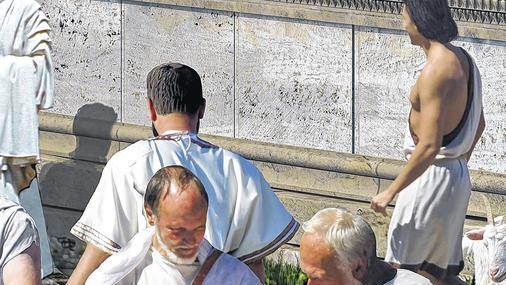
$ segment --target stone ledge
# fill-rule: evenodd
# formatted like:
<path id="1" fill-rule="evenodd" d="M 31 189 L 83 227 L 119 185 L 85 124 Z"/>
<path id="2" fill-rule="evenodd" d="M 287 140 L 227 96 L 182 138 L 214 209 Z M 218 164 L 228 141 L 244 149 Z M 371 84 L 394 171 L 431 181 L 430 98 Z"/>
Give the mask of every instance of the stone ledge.
<path id="1" fill-rule="evenodd" d="M 151 0 L 131 0 L 124 2 L 129 4 L 158 5 L 166 5 L 185 8 L 192 8 L 213 10 L 227 12 L 294 19 L 353 25 L 398 30 L 402 30 L 401 18 L 399 15 L 384 13 L 311 5 L 305 5 L 281 2 L 274 2 L 262 0 Z M 476 38 L 488 40 L 506 41 L 506 25 L 499 25 L 480 23 L 458 21 L 459 31 L 462 37 Z"/>
<path id="2" fill-rule="evenodd" d="M 203 134 L 202 138 L 222 147 L 238 153 L 250 160 L 281 164 L 291 166 L 334 172 L 391 180 L 395 179 L 405 162 L 397 160 L 335 152 L 266 143 L 249 140 L 207 135 Z M 40 112 L 40 131 L 66 134 L 127 143 L 133 143 L 151 136 L 150 128 L 142 126 L 120 123 L 114 123 L 111 127 L 109 132 L 100 132 L 96 125 L 104 122 L 92 119 L 80 119 L 79 124 L 79 131 L 73 132 L 73 121 L 74 117 L 70 116 Z M 506 175 L 480 171 L 471 171 L 474 191 L 503 195 L 506 195 L 506 190 L 504 186 L 506 182 Z"/>

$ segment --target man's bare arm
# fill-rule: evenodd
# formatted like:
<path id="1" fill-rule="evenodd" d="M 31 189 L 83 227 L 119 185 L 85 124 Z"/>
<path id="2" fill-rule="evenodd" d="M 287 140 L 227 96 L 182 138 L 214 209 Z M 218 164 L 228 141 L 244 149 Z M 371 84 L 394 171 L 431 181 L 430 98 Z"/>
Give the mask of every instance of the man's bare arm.
<path id="1" fill-rule="evenodd" d="M 17 256 L 12 259 L 4 266 L 3 271 L 3 283 L 6 285 L 41 285 L 40 268 L 40 248 L 34 243 L 21 254 Z"/>
<path id="2" fill-rule="evenodd" d="M 110 255 L 110 254 L 104 251 L 93 245 L 88 243 L 86 248 L 75 269 L 69 279 L 66 285 L 84 285 L 86 281 L 93 271 L 99 267 Z"/>
<path id="3" fill-rule="evenodd" d="M 448 81 L 443 71 L 432 68 L 424 70 L 418 80 L 417 85 L 417 89 L 420 102 L 420 115 L 421 119 L 417 131 L 418 142 L 407 163 L 398 176 L 388 188 L 388 189 L 374 197 L 371 204 L 371 208 L 377 212 L 386 213 L 386 208 L 395 196 L 424 173 L 432 163 L 433 164 L 442 144 L 444 120 L 443 111 L 443 100 L 448 88 Z"/>
<path id="4" fill-rule="evenodd" d="M 477 131 L 475 136 L 474 141 L 470 149 L 466 154 L 465 156 L 467 161 L 469 161 L 476 145 L 479 140 L 481 137 L 484 131 L 486 123 L 485 122 L 483 110 L 481 112 L 480 120 Z"/>

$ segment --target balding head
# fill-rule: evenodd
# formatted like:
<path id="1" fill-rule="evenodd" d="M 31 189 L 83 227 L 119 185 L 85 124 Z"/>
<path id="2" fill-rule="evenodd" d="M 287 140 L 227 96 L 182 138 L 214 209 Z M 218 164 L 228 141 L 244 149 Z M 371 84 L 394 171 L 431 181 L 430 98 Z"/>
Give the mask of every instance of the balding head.
<path id="1" fill-rule="evenodd" d="M 156 238 L 153 242 L 154 247 L 164 256 L 169 256 L 172 254 L 181 259 L 191 259 L 187 262 L 192 262 L 198 251 L 198 248 L 204 236 L 208 203 L 208 196 L 201 182 L 195 175 L 185 168 L 180 166 L 170 166 L 160 169 L 152 178 L 147 187 L 144 200 L 145 202 L 145 208 L 149 224 L 156 226 L 157 232 Z"/>
<path id="2" fill-rule="evenodd" d="M 153 177 L 149 181 L 144 197 L 144 201 L 147 207 L 149 207 L 154 215 L 158 215 L 160 206 L 160 201 L 169 198 L 169 196 L 178 196 L 185 191 L 193 191 L 198 190 L 200 196 L 204 201 L 207 207 L 208 201 L 208 196 L 203 185 L 197 177 L 189 170 L 181 166 L 174 165 L 165 167 L 157 171 Z"/>

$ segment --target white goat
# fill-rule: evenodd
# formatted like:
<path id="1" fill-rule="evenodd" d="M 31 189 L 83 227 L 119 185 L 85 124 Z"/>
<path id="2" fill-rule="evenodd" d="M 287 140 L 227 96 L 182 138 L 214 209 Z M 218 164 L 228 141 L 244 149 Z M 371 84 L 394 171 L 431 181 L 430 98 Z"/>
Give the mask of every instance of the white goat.
<path id="1" fill-rule="evenodd" d="M 467 232 L 463 238 L 463 251 L 464 255 L 468 256 L 472 255 L 474 262 L 476 285 L 484 285 L 495 284 L 506 285 L 506 224 L 504 223 L 503 216 L 494 219 L 488 199 L 484 195 L 485 205 L 487 209 L 487 219 L 489 224 L 485 227 Z"/>

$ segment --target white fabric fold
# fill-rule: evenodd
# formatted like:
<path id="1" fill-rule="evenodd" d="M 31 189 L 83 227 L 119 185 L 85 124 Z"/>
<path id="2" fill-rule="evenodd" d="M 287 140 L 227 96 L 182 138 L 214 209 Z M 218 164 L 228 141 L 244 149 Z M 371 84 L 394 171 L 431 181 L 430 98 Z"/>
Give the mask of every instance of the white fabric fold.
<path id="1" fill-rule="evenodd" d="M 148 227 L 137 235 L 124 247 L 122 251 L 109 257 L 98 269 L 94 271 L 86 281 L 86 285 L 114 285 L 121 281 L 124 277 L 134 270 L 143 260 L 151 247 L 152 243 L 152 239 L 155 233 L 155 227 Z"/>
<path id="2" fill-rule="evenodd" d="M 0 156 L 17 157 L 39 156 L 38 122 L 37 111 L 41 109 L 46 109 L 52 107 L 54 82 L 53 71 L 53 64 L 50 57 L 51 43 L 49 36 L 50 29 L 47 18 L 41 10 L 41 6 L 33 0 L 4 0 L 0 5 L 0 62 L 0 126 Z"/>

